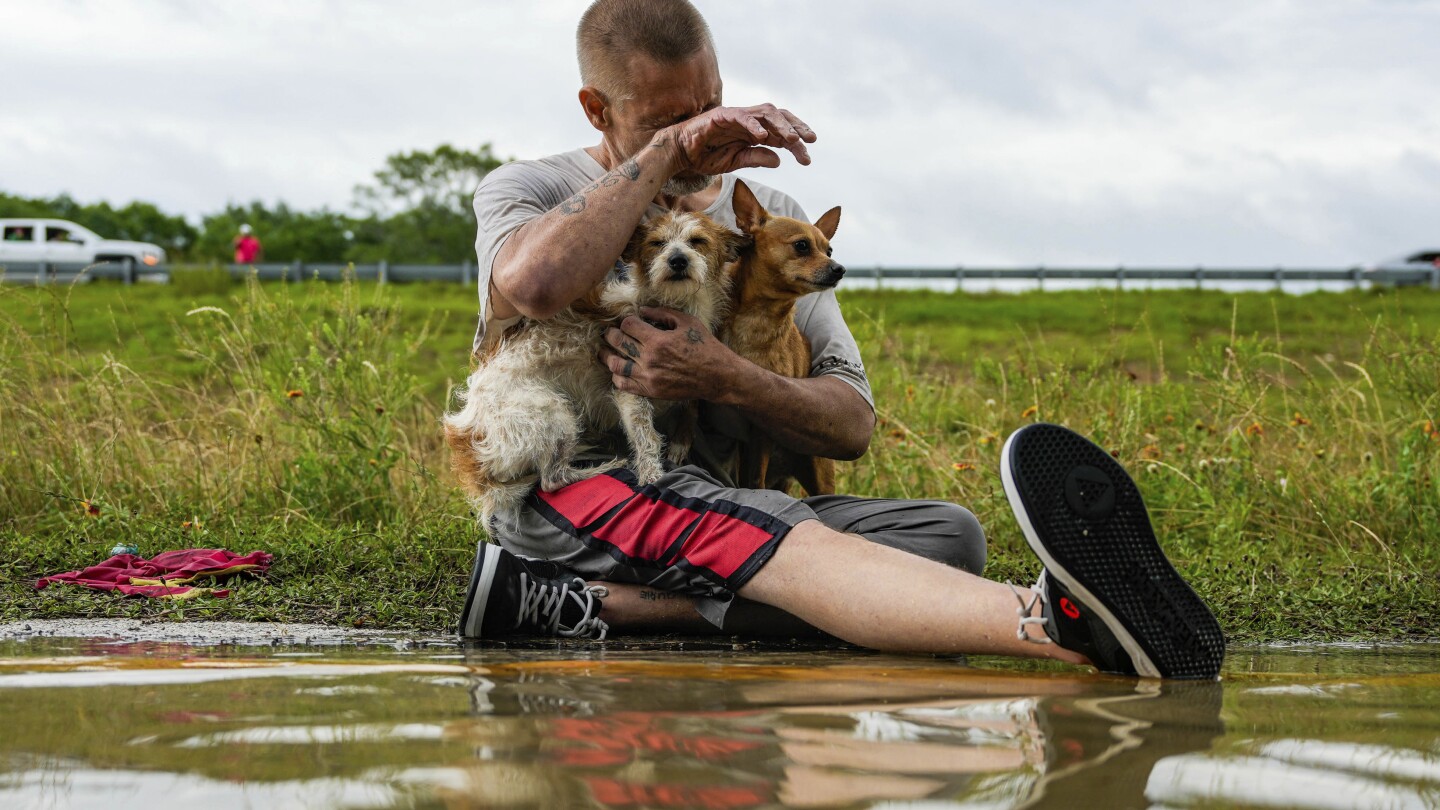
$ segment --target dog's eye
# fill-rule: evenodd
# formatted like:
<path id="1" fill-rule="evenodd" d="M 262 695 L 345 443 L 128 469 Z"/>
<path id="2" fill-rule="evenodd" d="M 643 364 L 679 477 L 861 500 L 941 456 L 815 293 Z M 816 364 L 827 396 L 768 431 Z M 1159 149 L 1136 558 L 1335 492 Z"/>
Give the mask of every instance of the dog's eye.
<path id="1" fill-rule="evenodd" d="M 652 247 L 664 247 L 667 241 L 663 240 L 650 240 L 648 244 Z"/>
<path id="2" fill-rule="evenodd" d="M 809 241 L 804 239 L 796 241 L 793 245 L 796 253 L 801 256 L 808 256 L 811 252 L 811 245 Z"/>
<path id="3" fill-rule="evenodd" d="M 702 237 L 697 237 L 689 240 L 689 244 L 693 247 L 703 247 L 707 244 L 707 240 Z"/>
<path id="4" fill-rule="evenodd" d="M 826 252 L 827 257 L 832 257 L 833 255 L 833 248 L 832 248 L 828 246 L 827 245 Z"/>

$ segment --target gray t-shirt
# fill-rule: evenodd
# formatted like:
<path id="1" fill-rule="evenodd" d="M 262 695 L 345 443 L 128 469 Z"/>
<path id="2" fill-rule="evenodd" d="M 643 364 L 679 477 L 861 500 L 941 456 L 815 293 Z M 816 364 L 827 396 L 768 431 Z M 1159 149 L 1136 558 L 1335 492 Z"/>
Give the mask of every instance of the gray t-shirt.
<path id="1" fill-rule="evenodd" d="M 492 316 L 489 299 L 491 273 L 494 261 L 507 238 L 526 222 L 539 217 L 603 176 L 607 172 L 584 148 L 535 160 L 510 162 L 494 170 L 483 179 L 473 196 L 478 225 L 476 245 L 478 264 L 479 322 L 473 347 L 477 356 L 520 318 L 498 320 Z M 834 375 L 852 386 L 874 408 L 874 401 L 857 346 L 843 318 L 833 289 L 807 295 L 796 304 L 795 321 L 810 343 L 812 355 L 811 376 Z M 702 406 L 701 431 L 719 441 L 697 442 L 697 454 L 705 461 L 726 456 L 732 441 L 748 439 L 748 424 L 727 408 Z M 790 196 L 747 178 L 746 182 L 762 206 L 771 214 L 807 220 L 802 209 Z M 733 202 L 734 175 L 724 175 L 718 199 L 702 213 L 717 222 L 736 230 Z M 663 207 L 652 204 L 645 215 L 647 219 L 664 213 Z"/>

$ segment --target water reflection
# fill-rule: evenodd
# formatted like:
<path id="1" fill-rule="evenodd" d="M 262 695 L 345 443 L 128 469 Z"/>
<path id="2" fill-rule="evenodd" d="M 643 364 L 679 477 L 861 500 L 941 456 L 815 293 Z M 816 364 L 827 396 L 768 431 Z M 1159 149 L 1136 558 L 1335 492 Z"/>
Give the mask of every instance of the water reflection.
<path id="1" fill-rule="evenodd" d="M 0 734 L 0 807 L 155 807 L 155 796 L 222 807 L 929 807 L 1280 807 L 1440 807 L 1440 647 L 1402 657 L 1295 650 L 1235 653 L 1224 684 L 1164 684 L 1054 670 L 1015 673 L 932 659 L 897 658 L 847 651 L 784 653 L 575 650 L 348 650 L 303 659 L 267 650 L 136 649 L 111 657 L 96 647 L 53 642 L 24 649 L 0 643 Z"/>
<path id="2" fill-rule="evenodd" d="M 1176 685 L 1090 677 L 1017 676 L 911 665 L 907 672 L 850 666 L 811 671 L 808 678 L 779 680 L 776 668 L 749 666 L 740 680 L 686 679 L 683 691 L 667 688 L 673 681 L 640 677 L 627 666 L 599 666 L 573 673 L 529 665 L 511 678 L 478 677 L 471 691 L 474 717 L 446 731 L 477 743 L 483 762 L 448 775 L 443 791 L 448 807 L 584 804 L 588 806 L 841 807 L 888 801 L 960 802 L 968 806 L 1047 806 L 1053 797 L 1073 808 L 1075 795 L 1107 795 L 1107 806 L 1145 806 L 1145 778 L 1159 759 L 1208 749 L 1223 732 L 1220 684 Z"/>

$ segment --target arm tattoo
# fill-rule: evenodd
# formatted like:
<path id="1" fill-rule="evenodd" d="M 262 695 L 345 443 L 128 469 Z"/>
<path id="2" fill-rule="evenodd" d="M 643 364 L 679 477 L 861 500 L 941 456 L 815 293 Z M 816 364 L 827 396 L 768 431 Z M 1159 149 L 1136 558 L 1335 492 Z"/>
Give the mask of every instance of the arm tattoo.
<path id="1" fill-rule="evenodd" d="M 698 330 L 692 327 L 688 329 L 686 334 L 687 340 L 691 343 L 701 343 L 704 339 L 703 334 Z"/>
<path id="2" fill-rule="evenodd" d="M 587 202 L 583 193 L 578 193 L 565 201 L 560 205 L 560 209 L 564 215 L 573 215 L 584 211 L 587 207 Z"/>
<path id="3" fill-rule="evenodd" d="M 612 187 L 620 182 L 622 177 L 634 181 L 638 180 L 641 170 L 637 162 L 632 158 L 598 180 L 593 182 L 558 206 L 564 215 L 573 215 L 582 212 L 588 207 L 587 194 L 602 188 Z"/>

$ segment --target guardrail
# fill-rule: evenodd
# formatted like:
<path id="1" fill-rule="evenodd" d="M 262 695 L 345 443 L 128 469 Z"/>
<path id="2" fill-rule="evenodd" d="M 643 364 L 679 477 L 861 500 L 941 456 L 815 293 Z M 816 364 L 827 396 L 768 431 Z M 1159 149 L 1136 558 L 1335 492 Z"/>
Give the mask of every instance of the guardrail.
<path id="1" fill-rule="evenodd" d="M 1269 282 L 1279 289 L 1291 282 L 1325 282 L 1346 284 L 1358 288 L 1370 283 L 1427 286 L 1440 291 L 1440 265 L 1431 268 L 1366 270 L 1362 268 L 1208 267 L 974 267 L 959 266 L 946 268 L 926 267 L 848 267 L 847 279 L 872 279 L 881 287 L 887 282 L 917 282 L 952 281 L 958 285 L 975 280 L 1033 280 L 1043 289 L 1047 281 L 1109 281 L 1121 286 L 1127 282 L 1162 281 L 1193 285 L 1196 289 L 1220 281 Z M 348 272 L 357 280 L 381 283 L 446 282 L 470 286 L 476 284 L 476 267 L 471 261 L 456 265 L 374 263 L 370 264 L 293 262 L 222 266 L 234 277 L 243 278 L 253 273 L 261 280 L 305 280 L 340 281 Z M 0 281 L 35 284 L 84 282 L 92 279 L 111 278 L 124 282 L 169 280 L 169 266 L 146 266 L 129 260 L 88 265 L 57 263 L 16 263 L 0 267 Z"/>

